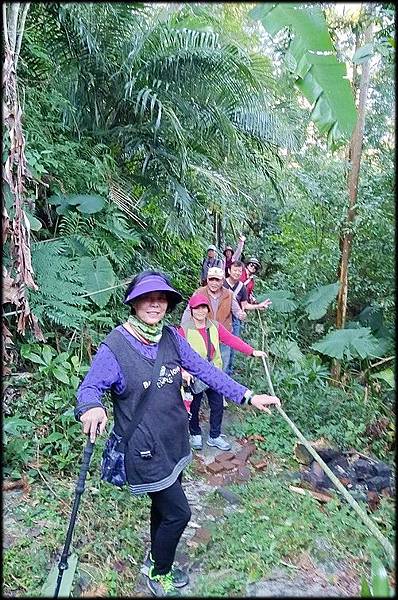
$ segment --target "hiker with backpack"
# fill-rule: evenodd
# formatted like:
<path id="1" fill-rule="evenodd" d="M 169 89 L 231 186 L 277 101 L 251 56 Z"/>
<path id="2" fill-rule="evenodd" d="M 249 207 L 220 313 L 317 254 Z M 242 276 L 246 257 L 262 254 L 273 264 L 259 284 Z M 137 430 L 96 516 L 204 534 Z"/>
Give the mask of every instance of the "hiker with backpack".
<path id="1" fill-rule="evenodd" d="M 259 410 L 269 412 L 269 405 L 281 405 L 278 397 L 255 393 L 232 379 L 225 373 L 196 353 L 176 329 L 162 324 L 166 313 L 172 311 L 182 298 L 162 272 L 144 271 L 133 278 L 125 293 L 124 302 L 130 309 L 130 315 L 124 323 L 114 328 L 102 342 L 83 381 L 77 391 L 76 419 L 82 421 L 83 431 L 94 443 L 96 436 L 104 432 L 108 418 L 102 399 L 105 392 L 110 391 L 113 404 L 114 425 L 105 446 L 101 468 L 101 478 L 116 486 L 128 485 L 132 495 L 148 494 L 151 500 L 150 523 L 150 550 L 145 559 L 142 569 L 146 574 L 147 586 L 154 596 L 179 595 L 178 589 L 189 582 L 188 574 L 174 565 L 175 554 L 178 542 L 191 517 L 191 512 L 181 483 L 183 471 L 192 460 L 188 427 L 188 414 L 181 395 L 181 370 L 185 370 L 237 404 L 253 406 Z"/>
<path id="2" fill-rule="evenodd" d="M 184 337 L 196 352 L 220 369 L 222 368 L 222 360 L 220 348 L 220 342 L 249 356 L 259 357 L 266 356 L 266 352 L 253 349 L 250 345 L 232 334 L 219 322 L 209 319 L 210 309 L 209 299 L 204 294 L 196 293 L 190 299 L 188 303 L 191 313 L 191 318 L 178 328 L 179 333 Z M 190 407 L 191 417 L 189 421 L 189 429 L 191 437 L 191 447 L 198 450 L 202 449 L 203 443 L 201 430 L 199 422 L 199 412 L 205 390 L 210 409 L 208 445 L 227 451 L 231 449 L 231 444 L 225 440 L 221 433 L 221 429 L 223 414 L 223 395 L 196 378 L 191 378 L 188 373 L 187 381 L 191 389 L 193 397 Z"/>
<path id="3" fill-rule="evenodd" d="M 232 315 L 239 319 L 245 319 L 246 313 L 241 309 L 232 292 L 223 287 L 224 279 L 224 272 L 223 268 L 213 267 L 209 269 L 206 285 L 197 289 L 194 293 L 202 293 L 207 297 L 210 303 L 210 318 L 219 322 L 230 332 L 232 332 Z M 231 348 L 225 344 L 220 344 L 223 366 L 224 370 L 228 367 Z M 190 308 L 187 304 L 181 319 L 181 326 L 186 321 L 192 318 Z"/>
<path id="4" fill-rule="evenodd" d="M 203 259 L 202 264 L 201 270 L 200 281 L 202 286 L 206 285 L 207 282 L 208 270 L 213 267 L 224 268 L 224 260 L 221 258 L 217 258 L 217 248 L 213 245 L 209 245 L 207 249 L 207 256 Z"/>

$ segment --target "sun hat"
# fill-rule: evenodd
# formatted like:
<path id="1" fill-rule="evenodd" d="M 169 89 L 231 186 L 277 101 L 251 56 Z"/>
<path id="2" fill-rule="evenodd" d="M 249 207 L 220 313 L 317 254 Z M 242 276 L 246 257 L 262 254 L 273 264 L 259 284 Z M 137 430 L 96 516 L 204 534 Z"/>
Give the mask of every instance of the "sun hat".
<path id="1" fill-rule="evenodd" d="M 189 307 L 191 308 L 195 308 L 201 305 L 206 305 L 210 310 L 210 306 L 209 299 L 203 294 L 193 294 L 188 303 Z"/>
<path id="2" fill-rule="evenodd" d="M 217 251 L 217 249 L 215 245 L 210 245 L 207 247 L 207 251 L 210 250 Z"/>
<path id="3" fill-rule="evenodd" d="M 175 304 L 182 301 L 182 295 L 170 286 L 162 276 L 150 274 L 142 278 L 133 288 L 125 299 L 123 304 L 129 304 L 133 300 L 145 294 L 158 291 L 161 292 L 166 292 L 168 296 L 170 296 Z"/>
<path id="4" fill-rule="evenodd" d="M 223 252 L 224 256 L 226 252 L 228 250 L 230 250 L 233 254 L 233 247 L 229 246 L 226 246 Z"/>
<path id="5" fill-rule="evenodd" d="M 258 268 L 261 268 L 261 264 L 259 260 L 257 259 L 258 258 L 252 257 L 247 261 L 246 265 L 249 265 L 247 264 L 251 263 L 258 266 Z"/>
<path id="6" fill-rule="evenodd" d="M 207 279 L 212 278 L 223 279 L 225 278 L 225 274 L 223 269 L 218 267 L 210 267 L 208 270 Z"/>

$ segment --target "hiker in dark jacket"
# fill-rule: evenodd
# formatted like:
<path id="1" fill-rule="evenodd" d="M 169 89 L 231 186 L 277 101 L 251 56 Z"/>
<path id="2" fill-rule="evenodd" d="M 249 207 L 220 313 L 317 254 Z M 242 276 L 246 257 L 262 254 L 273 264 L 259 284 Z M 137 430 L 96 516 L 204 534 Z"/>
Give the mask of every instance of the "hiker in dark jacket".
<path id="1" fill-rule="evenodd" d="M 216 254 L 218 249 L 213 245 L 209 245 L 207 249 L 207 256 L 203 259 L 201 271 L 200 281 L 202 286 L 206 285 L 207 281 L 208 272 L 209 268 L 218 267 L 224 269 L 224 260 L 221 258 L 217 258 Z"/>
<path id="2" fill-rule="evenodd" d="M 140 422 L 126 443 L 124 463 L 127 482 L 133 495 L 147 493 L 151 499 L 150 531 L 151 535 L 151 548 L 142 569 L 147 575 L 147 585 L 154 596 L 179 595 L 177 588 L 188 584 L 188 575 L 173 565 L 178 542 L 191 517 L 191 512 L 181 484 L 183 469 L 193 460 L 189 443 L 188 416 L 181 394 L 181 368 L 238 404 L 250 404 L 263 411 L 270 412 L 267 406 L 281 403 L 277 397 L 264 394 L 256 395 L 197 354 L 175 328 L 163 325 L 162 321 L 167 311 L 171 311 L 183 298 L 173 289 L 165 275 L 155 271 L 145 271 L 134 278 L 126 291 L 124 303 L 130 306 L 131 313 L 126 322 L 112 330 L 100 346 L 90 368 L 78 390 L 75 417 L 83 423 L 83 431 L 94 443 L 97 432 L 101 434 L 105 429 L 107 417 L 101 398 L 110 389 L 113 403 L 114 425 L 108 444 L 113 436 L 123 436 L 133 418 L 144 389 L 149 388 L 145 399 L 146 407 Z M 164 354 L 159 375 L 155 374 L 156 385 L 151 385 L 153 366 L 159 347 Z"/>

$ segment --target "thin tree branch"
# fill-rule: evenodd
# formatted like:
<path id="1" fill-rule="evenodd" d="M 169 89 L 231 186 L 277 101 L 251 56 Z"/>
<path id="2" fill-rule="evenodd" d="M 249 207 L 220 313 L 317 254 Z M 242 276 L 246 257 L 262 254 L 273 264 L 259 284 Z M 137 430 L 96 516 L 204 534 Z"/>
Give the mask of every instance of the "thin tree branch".
<path id="1" fill-rule="evenodd" d="M 27 13 L 29 9 L 30 5 L 30 2 L 26 2 L 24 6 L 21 18 L 20 23 L 17 40 L 17 45 L 15 53 L 14 63 L 15 65 L 15 69 L 16 69 L 18 61 L 21 48 L 22 41 L 24 30 Z"/>
<path id="2" fill-rule="evenodd" d="M 5 46 L 9 46 L 8 30 L 7 25 L 7 9 L 6 2 L 3 2 L 3 8 L 2 6 L 3 12 L 3 30 Z"/>
<path id="3" fill-rule="evenodd" d="M 19 2 L 14 3 L 10 3 L 9 12 L 8 26 L 9 32 L 9 43 L 12 54 L 15 50 L 16 38 L 16 34 L 18 18 L 20 6 Z"/>

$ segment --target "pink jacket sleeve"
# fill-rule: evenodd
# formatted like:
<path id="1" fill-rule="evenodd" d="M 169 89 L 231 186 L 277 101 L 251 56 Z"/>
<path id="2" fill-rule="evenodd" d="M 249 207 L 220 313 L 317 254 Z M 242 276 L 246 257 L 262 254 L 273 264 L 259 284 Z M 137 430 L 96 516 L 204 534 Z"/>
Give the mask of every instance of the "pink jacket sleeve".
<path id="1" fill-rule="evenodd" d="M 236 350 L 248 355 L 252 355 L 254 349 L 240 338 L 236 336 L 231 333 L 220 323 L 218 323 L 218 327 L 219 337 L 220 341 L 226 345 Z"/>

